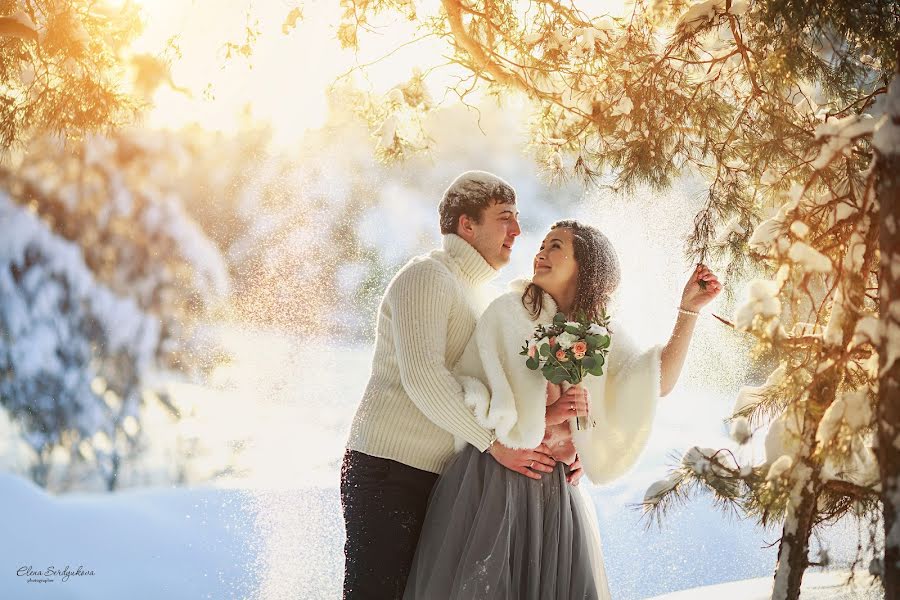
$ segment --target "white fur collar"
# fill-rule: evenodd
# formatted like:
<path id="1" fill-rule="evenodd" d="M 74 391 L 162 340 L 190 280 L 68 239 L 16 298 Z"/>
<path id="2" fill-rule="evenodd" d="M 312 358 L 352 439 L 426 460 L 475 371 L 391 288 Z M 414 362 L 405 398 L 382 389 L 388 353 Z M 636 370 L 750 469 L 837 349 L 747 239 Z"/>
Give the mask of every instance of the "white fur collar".
<path id="1" fill-rule="evenodd" d="M 534 321 L 541 323 L 550 323 L 558 311 L 557 304 L 551 295 L 542 290 L 543 300 L 542 311 Z M 521 296 L 532 282 L 530 278 L 524 277 L 512 280 L 508 285 L 510 291 L 514 292 Z M 529 313 L 528 309 L 523 306 L 523 309 Z"/>

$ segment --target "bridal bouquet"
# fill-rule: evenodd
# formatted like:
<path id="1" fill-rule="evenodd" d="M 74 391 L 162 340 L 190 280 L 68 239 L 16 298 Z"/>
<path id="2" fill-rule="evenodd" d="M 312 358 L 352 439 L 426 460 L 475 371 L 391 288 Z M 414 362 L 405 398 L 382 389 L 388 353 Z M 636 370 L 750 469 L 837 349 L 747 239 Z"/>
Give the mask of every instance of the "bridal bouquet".
<path id="1" fill-rule="evenodd" d="M 554 384 L 562 384 L 566 382 L 572 385 L 579 385 L 586 375 L 601 376 L 611 339 L 608 329 L 609 317 L 604 314 L 598 323 L 589 322 L 581 315 L 574 321 L 567 321 L 564 313 L 557 313 L 550 326 L 538 325 L 531 340 L 526 340 L 520 355 L 527 356 L 526 365 L 531 371 L 540 369 L 545 379 Z M 579 417 L 576 421 L 576 425 L 579 429 L 589 426 L 589 417 Z"/>

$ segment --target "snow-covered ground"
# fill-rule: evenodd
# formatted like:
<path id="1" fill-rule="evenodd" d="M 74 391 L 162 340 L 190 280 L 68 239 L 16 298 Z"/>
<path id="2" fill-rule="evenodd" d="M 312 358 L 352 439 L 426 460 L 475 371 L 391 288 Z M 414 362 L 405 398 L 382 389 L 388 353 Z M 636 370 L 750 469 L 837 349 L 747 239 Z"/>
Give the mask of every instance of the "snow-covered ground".
<path id="1" fill-rule="evenodd" d="M 310 350 L 324 345 L 269 333 L 225 330 L 226 341 L 236 352 L 233 362 L 214 376 L 215 388 L 172 387 L 178 401 L 191 406 L 189 423 L 210 453 L 236 439 L 246 440 L 232 477 L 218 479 L 205 487 L 125 489 L 113 495 L 82 493 L 49 496 L 21 477 L 0 473 L 0 529 L 6 542 L 0 545 L 0 598 L 127 599 L 229 598 L 331 600 L 339 597 L 343 535 L 338 492 L 338 467 L 347 429 L 368 374 L 370 348 L 333 348 L 324 354 Z M 668 599 L 728 597 L 735 600 L 764 598 L 777 549 L 764 547 L 778 538 L 778 531 L 762 532 L 751 523 L 721 516 L 702 498 L 668 514 L 663 528 L 648 528 L 632 505 L 640 501 L 647 486 L 665 473 L 672 451 L 680 452 L 692 445 L 715 446 L 728 442 L 721 421 L 733 404 L 734 393 L 703 391 L 690 376 L 660 407 L 650 445 L 635 469 L 613 485 L 588 489 L 598 513 L 612 595 L 617 600 L 634 600 L 731 581 L 755 579 L 723 594 L 675 596 Z M 851 560 L 856 544 L 856 529 L 847 523 L 824 538 L 834 565 Z M 24 567 L 39 571 L 51 567 L 94 572 L 41 583 L 27 581 L 45 577 L 17 573 Z M 324 361 L 332 364 L 339 359 L 345 378 L 302 377 Z"/>
<path id="2" fill-rule="evenodd" d="M 884 598 L 879 588 L 874 586 L 871 576 L 857 574 L 851 581 L 847 571 L 833 571 L 825 573 L 809 573 L 805 575 L 800 597 L 803 600 L 874 600 Z M 650 600 L 721 600 L 726 598 L 734 600 L 769 600 L 771 596 L 772 578 L 766 577 L 711 586 L 700 587 L 655 597 Z"/>
<path id="3" fill-rule="evenodd" d="M 29 482 L 12 474 L 0 474 L 0 525 L 5 543 L 0 546 L 0 597 L 20 599 L 110 600 L 207 599 L 339 599 L 342 530 L 336 489 L 309 488 L 286 491 L 272 491 L 196 488 L 129 490 L 112 495 L 75 494 L 51 497 Z M 768 571 L 770 553 L 755 552 L 756 538 L 738 541 L 738 527 L 723 527 L 716 532 L 716 519 L 699 510 L 665 535 L 640 533 L 626 513 L 619 511 L 617 522 L 601 521 L 614 599 L 645 598 L 660 590 L 682 588 L 697 583 Z M 771 577 L 761 578 L 659 596 L 656 600 L 764 600 Z M 808 573 L 805 600 L 870 600 L 878 596 L 867 587 L 865 576 L 855 592 L 843 588 L 844 574 Z"/>

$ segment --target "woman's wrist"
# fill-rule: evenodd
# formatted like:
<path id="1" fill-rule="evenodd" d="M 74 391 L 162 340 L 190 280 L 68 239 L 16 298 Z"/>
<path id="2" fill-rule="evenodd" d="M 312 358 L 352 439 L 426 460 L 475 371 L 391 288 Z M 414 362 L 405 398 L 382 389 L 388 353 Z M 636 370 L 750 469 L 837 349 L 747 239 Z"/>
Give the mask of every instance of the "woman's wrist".
<path id="1" fill-rule="evenodd" d="M 699 310 L 691 310 L 690 308 L 686 308 L 683 304 L 678 307 L 678 312 L 682 314 L 698 317 L 700 313 Z"/>

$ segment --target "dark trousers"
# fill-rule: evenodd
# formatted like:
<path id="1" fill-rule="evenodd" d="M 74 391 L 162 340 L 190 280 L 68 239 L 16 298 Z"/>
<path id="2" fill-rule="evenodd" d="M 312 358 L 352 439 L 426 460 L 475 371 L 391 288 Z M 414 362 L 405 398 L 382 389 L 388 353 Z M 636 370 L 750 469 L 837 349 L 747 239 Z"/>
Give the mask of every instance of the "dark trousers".
<path id="1" fill-rule="evenodd" d="M 341 475 L 341 499 L 346 530 L 345 557 L 345 572 L 343 586 L 343 600 L 394 600 L 402 597 L 425 515 L 429 496 L 438 475 L 417 469 L 395 461 L 371 456 L 347 449 L 343 461 Z"/>

